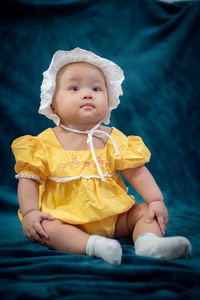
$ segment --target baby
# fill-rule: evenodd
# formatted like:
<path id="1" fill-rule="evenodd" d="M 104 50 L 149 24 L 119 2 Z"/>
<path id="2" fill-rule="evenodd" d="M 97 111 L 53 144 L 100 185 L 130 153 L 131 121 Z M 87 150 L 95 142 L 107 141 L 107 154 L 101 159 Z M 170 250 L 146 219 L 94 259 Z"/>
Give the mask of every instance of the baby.
<path id="1" fill-rule="evenodd" d="M 11 146 L 16 159 L 15 171 L 19 180 L 18 188 L 19 212 L 19 217 L 22 222 L 24 235 L 33 241 L 38 242 L 50 248 L 69 253 L 90 255 L 100 258 L 113 265 L 121 264 L 122 250 L 120 244 L 116 239 L 132 236 L 135 247 L 135 254 L 157 258 L 174 259 L 187 256 L 191 250 L 190 242 L 185 237 L 163 237 L 168 221 L 168 213 L 161 193 L 154 179 L 144 164 L 150 160 L 150 153 L 140 137 L 134 136 L 127 137 L 114 127 L 103 126 L 102 123 L 109 124 L 110 112 L 119 105 L 119 97 L 122 93 L 121 85 L 124 78 L 123 72 L 119 66 L 108 60 L 100 57 L 91 52 L 77 48 L 71 51 L 57 51 L 54 55 L 48 70 L 44 74 L 43 82 L 41 88 L 41 103 L 39 112 L 54 121 L 57 126 L 53 129 L 49 128 L 35 137 L 27 135 L 16 139 Z M 127 189 L 120 176 L 119 170 L 146 202 L 136 204 L 134 197 L 127 194 Z"/>

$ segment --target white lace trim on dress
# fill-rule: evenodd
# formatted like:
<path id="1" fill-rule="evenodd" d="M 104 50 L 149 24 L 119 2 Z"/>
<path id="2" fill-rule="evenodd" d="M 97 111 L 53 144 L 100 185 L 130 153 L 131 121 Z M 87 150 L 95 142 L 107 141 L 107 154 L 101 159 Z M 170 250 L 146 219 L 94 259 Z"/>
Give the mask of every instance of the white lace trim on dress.
<path id="1" fill-rule="evenodd" d="M 78 175 L 80 176 L 66 177 L 61 178 L 55 177 L 49 177 L 48 179 L 52 181 L 59 182 L 68 182 L 73 180 L 77 180 L 82 178 L 85 179 L 89 179 L 93 178 L 97 179 L 101 179 L 101 176 L 99 175 Z M 107 177 L 112 177 L 116 172 L 114 171 L 113 173 L 109 174 L 105 174 L 102 176 Z"/>
<path id="2" fill-rule="evenodd" d="M 80 176 L 66 177 L 54 177 L 52 176 L 48 177 L 49 180 L 62 183 L 63 182 L 68 182 L 73 180 L 77 180 L 82 178 L 85 179 L 90 179 L 92 178 L 97 179 L 101 179 L 101 176 L 99 175 L 78 175 Z M 18 174 L 14 177 L 18 179 L 22 178 L 26 178 L 31 179 L 38 181 L 41 185 L 42 184 L 45 182 L 37 176 L 32 174 L 22 173 L 20 173 Z M 110 174 L 105 174 L 102 176 L 107 177 L 111 177 L 117 172 L 115 171 Z"/>
<path id="3" fill-rule="evenodd" d="M 33 174 L 22 173 L 18 173 L 20 174 L 15 175 L 15 178 L 19 179 L 21 178 L 25 178 L 32 179 L 37 181 L 41 184 L 45 183 L 44 182 L 40 177 Z"/>

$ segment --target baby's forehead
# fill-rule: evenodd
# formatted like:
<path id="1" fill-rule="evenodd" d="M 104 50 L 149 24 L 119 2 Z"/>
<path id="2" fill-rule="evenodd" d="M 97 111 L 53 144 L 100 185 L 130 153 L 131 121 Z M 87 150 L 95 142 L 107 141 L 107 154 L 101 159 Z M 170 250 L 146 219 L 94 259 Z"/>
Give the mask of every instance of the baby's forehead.
<path id="1" fill-rule="evenodd" d="M 81 76 L 86 76 L 84 75 L 90 73 L 92 78 L 95 79 L 103 79 L 105 82 L 105 78 L 104 74 L 101 69 L 91 64 L 84 62 L 75 62 L 77 63 L 72 63 L 65 65 L 58 71 L 57 76 L 57 80 L 61 79 L 63 77 L 67 77 L 70 79 L 78 80 Z"/>

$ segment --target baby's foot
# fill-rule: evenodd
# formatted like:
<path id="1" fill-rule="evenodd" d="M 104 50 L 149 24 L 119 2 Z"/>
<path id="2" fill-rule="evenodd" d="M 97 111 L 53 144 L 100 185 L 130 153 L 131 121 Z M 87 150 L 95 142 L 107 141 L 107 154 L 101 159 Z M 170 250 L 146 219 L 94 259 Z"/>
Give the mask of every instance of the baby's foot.
<path id="1" fill-rule="evenodd" d="M 86 249 L 86 254 L 90 256 L 95 256 L 99 258 L 101 258 L 107 262 L 113 265 L 120 265 L 121 261 L 122 251 L 121 247 L 118 241 L 113 239 L 111 239 L 96 235 L 93 235 L 89 238 Z"/>
<path id="2" fill-rule="evenodd" d="M 137 239 L 135 243 L 135 252 L 137 255 L 153 257 L 155 258 L 174 259 L 187 256 L 191 251 L 191 245 L 189 241 L 189 240 L 184 237 L 179 236 L 175 237 L 159 237 L 154 234 L 150 233 L 147 233 L 140 235 Z"/>

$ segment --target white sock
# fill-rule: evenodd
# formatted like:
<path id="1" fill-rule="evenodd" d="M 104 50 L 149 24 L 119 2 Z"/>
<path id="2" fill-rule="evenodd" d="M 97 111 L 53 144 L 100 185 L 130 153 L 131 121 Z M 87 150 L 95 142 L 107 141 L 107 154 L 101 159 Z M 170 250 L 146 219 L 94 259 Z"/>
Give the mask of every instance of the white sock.
<path id="1" fill-rule="evenodd" d="M 97 256 L 95 257 L 101 258 L 107 262 L 113 265 L 120 265 L 121 261 L 122 251 L 120 244 L 117 240 L 111 239 L 96 235 L 91 235 L 88 241 L 86 249 L 86 254 L 90 256 Z"/>
<path id="2" fill-rule="evenodd" d="M 145 233 L 140 235 L 137 239 L 135 243 L 135 253 L 138 255 L 152 257 L 157 258 L 172 259 L 176 259 L 182 257 L 184 257 L 190 253 L 192 248 L 190 243 L 188 239 L 184 237 L 179 236 L 173 237 L 159 237 L 152 233 Z"/>

